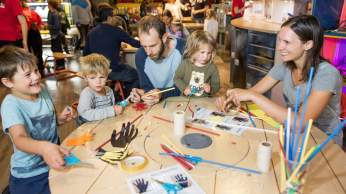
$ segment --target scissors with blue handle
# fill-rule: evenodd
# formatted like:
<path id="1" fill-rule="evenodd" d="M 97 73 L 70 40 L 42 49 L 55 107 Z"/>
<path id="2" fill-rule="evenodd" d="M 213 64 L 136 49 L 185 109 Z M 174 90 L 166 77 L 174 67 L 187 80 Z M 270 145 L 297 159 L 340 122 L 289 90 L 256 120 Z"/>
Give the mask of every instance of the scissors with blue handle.
<path id="1" fill-rule="evenodd" d="M 83 167 L 94 168 L 94 165 L 90 163 L 84 162 L 83 162 L 72 153 L 69 154 L 71 155 L 64 157 L 65 165 L 66 166 L 68 167 L 77 166 Z"/>
<path id="2" fill-rule="evenodd" d="M 152 180 L 156 182 L 162 186 L 165 190 L 167 193 L 168 194 L 172 194 L 170 193 L 177 194 L 177 192 L 183 189 L 179 184 L 177 184 L 169 183 L 157 180 L 152 178 Z"/>
<path id="3" fill-rule="evenodd" d="M 260 174 L 262 173 L 259 171 L 247 168 L 241 167 L 234 165 L 222 163 L 210 160 L 203 159 L 202 157 L 190 155 L 185 155 L 174 153 L 158 153 L 161 155 L 171 155 L 175 156 L 182 157 L 190 161 L 195 164 L 201 163 L 202 162 L 211 164 L 221 166 L 227 168 L 231 168 L 241 170 L 249 173 Z"/>

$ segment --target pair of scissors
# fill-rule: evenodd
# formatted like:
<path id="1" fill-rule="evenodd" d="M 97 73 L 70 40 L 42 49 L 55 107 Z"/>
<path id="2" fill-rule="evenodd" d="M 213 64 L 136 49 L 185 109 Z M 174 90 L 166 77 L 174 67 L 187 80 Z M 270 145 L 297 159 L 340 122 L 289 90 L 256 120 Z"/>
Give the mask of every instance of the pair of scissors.
<path id="1" fill-rule="evenodd" d="M 156 182 L 162 186 L 165 190 L 167 193 L 168 194 L 172 194 L 170 193 L 177 194 L 177 192 L 183 189 L 179 184 L 177 184 L 169 183 L 157 180 L 152 178 L 152 180 Z"/>

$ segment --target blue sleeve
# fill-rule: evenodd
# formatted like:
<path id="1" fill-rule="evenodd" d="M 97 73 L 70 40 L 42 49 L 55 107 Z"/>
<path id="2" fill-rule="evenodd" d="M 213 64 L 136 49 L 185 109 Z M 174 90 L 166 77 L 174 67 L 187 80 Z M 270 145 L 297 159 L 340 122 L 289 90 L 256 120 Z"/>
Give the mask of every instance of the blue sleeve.
<path id="1" fill-rule="evenodd" d="M 145 63 L 147 56 L 143 48 L 144 47 L 142 47 L 138 49 L 136 53 L 135 60 L 137 70 L 139 79 L 140 87 L 142 89 L 146 92 L 150 90 L 154 89 L 154 87 L 148 77 L 144 71 L 145 65 Z"/>
<path id="2" fill-rule="evenodd" d="M 4 132 L 7 133 L 9 132 L 9 128 L 15 125 L 25 125 L 25 120 L 20 110 L 20 108 L 18 104 L 16 103 L 14 99 L 10 98 L 7 96 L 3 102 L 1 106 L 1 113 L 3 129 Z"/>
<path id="3" fill-rule="evenodd" d="M 180 53 L 182 56 L 183 56 L 185 48 L 186 41 L 184 39 L 176 38 L 177 42 L 176 48 Z"/>
<path id="4" fill-rule="evenodd" d="M 49 15 L 48 20 L 48 28 L 52 30 L 56 30 L 60 29 L 60 24 L 58 15 L 56 13 L 52 13 L 52 11 Z"/>
<path id="5" fill-rule="evenodd" d="M 120 30 L 120 37 L 121 41 L 127 43 L 136 48 L 139 48 L 141 46 L 139 41 L 131 37 L 127 32 Z"/>

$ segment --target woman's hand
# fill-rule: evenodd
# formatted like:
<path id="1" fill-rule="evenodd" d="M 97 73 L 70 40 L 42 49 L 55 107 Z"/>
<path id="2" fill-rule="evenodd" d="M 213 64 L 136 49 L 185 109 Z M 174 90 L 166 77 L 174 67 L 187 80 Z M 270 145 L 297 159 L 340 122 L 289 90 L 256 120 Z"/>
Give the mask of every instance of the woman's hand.
<path id="1" fill-rule="evenodd" d="M 225 106 L 224 105 L 226 98 L 223 96 L 216 98 L 215 105 L 216 103 L 216 107 L 218 111 L 226 112 L 225 108 L 224 110 Z"/>
<path id="2" fill-rule="evenodd" d="M 253 101 L 253 100 L 257 94 L 257 93 L 254 92 L 248 89 L 241 89 L 235 88 L 237 89 L 229 89 L 226 94 L 226 100 L 224 104 L 224 109 L 228 111 L 228 107 L 233 103 L 235 106 L 240 107 L 242 101 Z"/>

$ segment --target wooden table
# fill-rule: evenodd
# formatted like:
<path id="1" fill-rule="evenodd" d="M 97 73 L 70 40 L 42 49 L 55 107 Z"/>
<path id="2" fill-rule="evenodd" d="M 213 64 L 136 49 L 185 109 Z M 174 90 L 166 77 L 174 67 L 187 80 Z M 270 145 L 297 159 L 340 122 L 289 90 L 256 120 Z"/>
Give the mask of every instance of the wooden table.
<path id="1" fill-rule="evenodd" d="M 240 137 L 216 131 L 220 136 L 204 133 L 212 138 L 213 142 L 208 148 L 197 150 L 189 149 L 180 144 L 179 138 L 173 134 L 173 124 L 152 118 L 158 116 L 168 119 L 173 120 L 172 112 L 185 109 L 188 99 L 183 97 L 169 98 L 165 108 L 162 102 L 145 111 L 137 112 L 130 105 L 122 115 L 112 118 L 85 124 L 73 132 L 70 137 L 92 130 L 95 134 L 94 140 L 85 145 L 72 148 L 72 152 L 83 161 L 94 164 L 95 168 L 75 167 L 58 172 L 54 170 L 50 170 L 50 186 L 53 194 L 82 193 L 108 194 L 115 193 L 128 194 L 130 192 L 126 182 L 127 178 L 135 175 L 121 170 L 116 166 L 108 164 L 96 158 L 94 150 L 109 138 L 113 129 L 120 129 L 122 123 L 133 120 L 140 115 L 144 115 L 135 122 L 140 132 L 137 138 L 131 143 L 131 147 L 135 152 L 146 156 L 149 160 L 147 167 L 139 173 L 157 170 L 166 167 L 178 164 L 170 157 L 159 156 L 160 149 L 159 144 L 165 142 L 160 135 L 164 134 L 172 140 L 179 149 L 186 153 L 201 156 L 205 158 L 253 169 L 257 169 L 256 164 L 256 151 L 260 142 L 266 140 L 273 143 L 272 165 L 270 171 L 260 175 L 245 173 L 241 171 L 230 169 L 223 169 L 203 163 L 199 164 L 192 170 L 188 172 L 206 193 L 211 194 L 279 194 L 278 184 L 280 175 L 279 166 L 279 149 L 276 135 L 263 132 L 245 131 Z M 346 193 L 346 156 L 339 146 L 330 143 L 325 150 L 315 158 L 310 168 L 308 181 L 305 187 L 306 193 L 321 194 L 331 193 L 336 194 Z M 208 98 L 193 98 L 188 105 L 193 109 L 196 105 L 215 110 L 214 99 Z M 326 137 L 324 133 L 314 127 L 309 147 L 322 142 Z M 266 123 L 256 120 L 256 126 L 271 129 Z M 190 117 L 192 112 L 186 111 L 186 117 Z M 186 133 L 192 133 L 197 131 L 187 129 Z M 110 148 L 109 144 L 103 148 Z"/>

